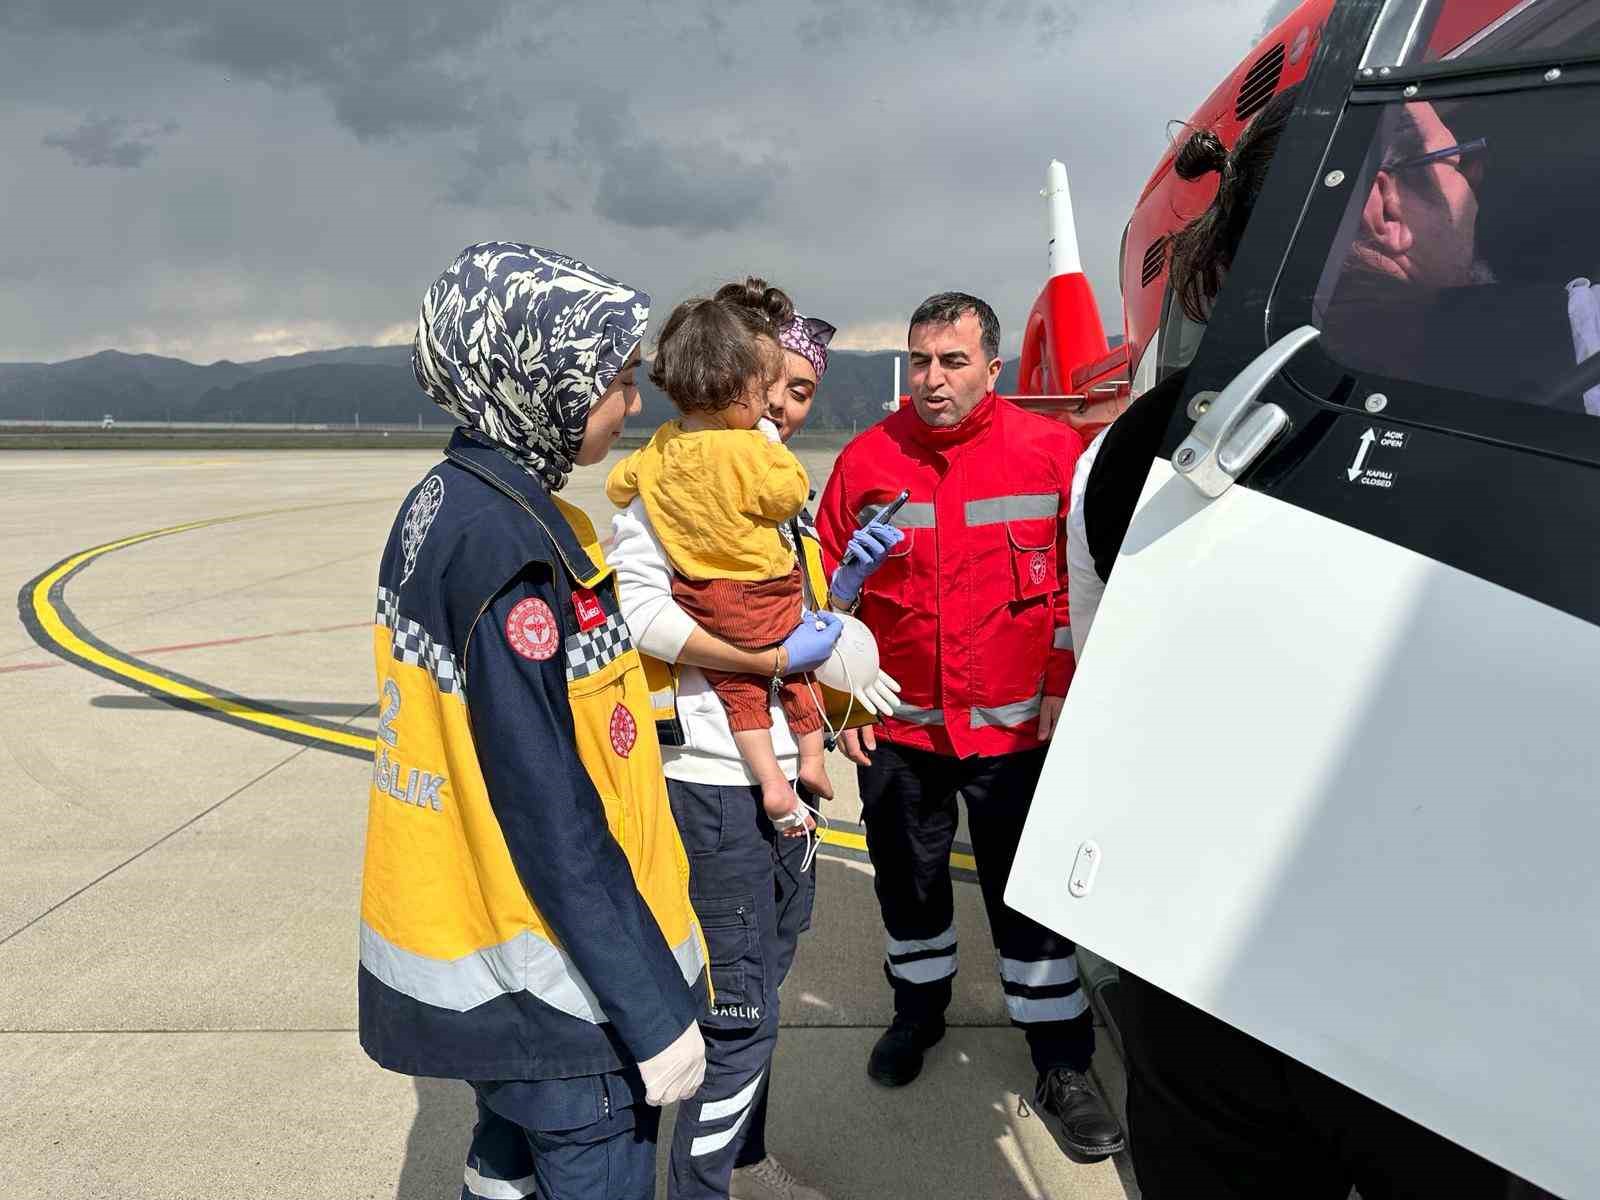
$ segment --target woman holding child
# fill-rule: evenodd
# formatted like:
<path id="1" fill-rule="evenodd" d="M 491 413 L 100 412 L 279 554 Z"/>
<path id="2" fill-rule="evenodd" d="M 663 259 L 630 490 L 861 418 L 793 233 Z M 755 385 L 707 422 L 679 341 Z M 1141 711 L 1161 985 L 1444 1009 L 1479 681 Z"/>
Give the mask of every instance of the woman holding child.
<path id="1" fill-rule="evenodd" d="M 678 1113 L 668 1182 L 671 1197 L 822 1200 L 821 1192 L 801 1185 L 765 1151 L 766 1108 L 779 1021 L 778 992 L 812 912 L 815 877 L 804 868 L 811 817 L 800 801 L 829 793 L 820 760 L 822 715 L 837 726 L 840 715 L 821 688 L 788 688 L 781 703 L 769 703 L 767 680 L 788 667 L 781 650 L 771 647 L 799 610 L 825 607 L 829 586 L 805 502 L 809 486 L 798 460 L 766 437 L 788 438 L 803 425 L 826 365 L 832 325 L 797 314 L 784 292 L 753 278 L 679 307 L 663 326 L 651 375 L 685 416 L 659 430 L 649 446 L 614 470 L 609 489 L 627 508 L 614 518 L 609 563 L 616 571 L 621 611 L 645 660 L 662 741 L 668 795 L 691 865 L 690 893 L 709 945 L 716 1004 L 701 1022 L 707 1061 L 704 1086 Z M 873 570 L 900 535 L 892 528 L 863 539 L 857 572 Z M 823 616 L 817 637 L 837 637 L 835 618 Z M 871 719 L 858 702 L 852 715 Z"/>

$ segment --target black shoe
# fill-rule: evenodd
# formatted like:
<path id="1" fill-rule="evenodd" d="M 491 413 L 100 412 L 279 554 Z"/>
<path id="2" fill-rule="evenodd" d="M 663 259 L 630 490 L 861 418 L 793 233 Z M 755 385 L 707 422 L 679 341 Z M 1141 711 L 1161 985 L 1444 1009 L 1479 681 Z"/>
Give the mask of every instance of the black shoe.
<path id="1" fill-rule="evenodd" d="M 1066 1068 L 1055 1068 L 1039 1076 L 1034 1105 L 1058 1118 L 1066 1148 L 1087 1161 L 1100 1161 L 1125 1149 L 1125 1139 L 1120 1125 L 1101 1099 L 1086 1075 Z"/>
<path id="2" fill-rule="evenodd" d="M 913 1081 L 921 1071 L 925 1051 L 943 1038 L 946 1026 L 942 1018 L 929 1022 L 918 1022 L 897 1015 L 890 1027 L 880 1037 L 870 1055 L 867 1071 L 872 1080 L 886 1087 L 901 1087 Z"/>

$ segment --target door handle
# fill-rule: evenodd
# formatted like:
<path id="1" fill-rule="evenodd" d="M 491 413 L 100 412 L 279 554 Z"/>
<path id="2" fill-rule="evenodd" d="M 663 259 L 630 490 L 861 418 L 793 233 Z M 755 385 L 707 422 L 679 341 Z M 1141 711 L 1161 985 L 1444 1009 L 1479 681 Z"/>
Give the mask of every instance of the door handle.
<path id="1" fill-rule="evenodd" d="M 1275 404 L 1257 402 L 1257 397 L 1295 354 L 1321 334 L 1314 326 L 1305 325 L 1284 336 L 1249 363 L 1210 404 L 1172 457 L 1173 468 L 1207 497 L 1218 498 L 1290 423 L 1287 413 Z"/>

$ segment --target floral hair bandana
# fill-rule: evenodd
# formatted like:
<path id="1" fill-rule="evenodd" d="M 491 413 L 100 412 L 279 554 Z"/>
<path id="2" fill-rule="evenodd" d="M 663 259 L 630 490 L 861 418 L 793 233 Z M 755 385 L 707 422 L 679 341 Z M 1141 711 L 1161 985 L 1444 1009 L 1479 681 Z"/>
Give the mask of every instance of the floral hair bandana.
<path id="1" fill-rule="evenodd" d="M 412 356 L 414 374 L 425 393 L 459 421 L 507 451 L 554 492 L 564 485 L 582 442 L 591 406 L 602 396 L 644 335 L 651 297 L 558 252 L 521 243 L 487 242 L 467 247 L 429 289 L 423 300 Z"/>
<path id="2" fill-rule="evenodd" d="M 801 355 L 813 366 L 820 381 L 826 370 L 828 359 L 828 344 L 837 331 L 833 325 L 819 319 L 805 316 L 797 313 L 790 322 L 782 327 L 779 334 L 780 345 Z"/>

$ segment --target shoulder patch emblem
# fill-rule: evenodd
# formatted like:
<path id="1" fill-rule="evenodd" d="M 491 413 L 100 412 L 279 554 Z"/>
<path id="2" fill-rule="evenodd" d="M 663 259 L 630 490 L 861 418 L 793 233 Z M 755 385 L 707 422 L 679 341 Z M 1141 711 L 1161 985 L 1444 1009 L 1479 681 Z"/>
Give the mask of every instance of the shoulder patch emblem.
<path id="1" fill-rule="evenodd" d="M 614 709 L 610 723 L 610 736 L 613 749 L 622 758 L 628 758 L 637 740 L 637 724 L 633 716 L 625 706 L 619 703 Z"/>
<path id="2" fill-rule="evenodd" d="M 549 605 L 539 597 L 528 597 L 518 603 L 507 617 L 505 632 L 508 643 L 517 654 L 532 661 L 544 661 L 553 657 L 561 639 L 559 626 Z"/>
<path id="3" fill-rule="evenodd" d="M 442 504 L 444 489 L 443 481 L 438 475 L 432 475 L 420 487 L 405 515 L 401 533 L 404 567 L 402 583 L 406 582 L 414 571 L 421 547 Z"/>

